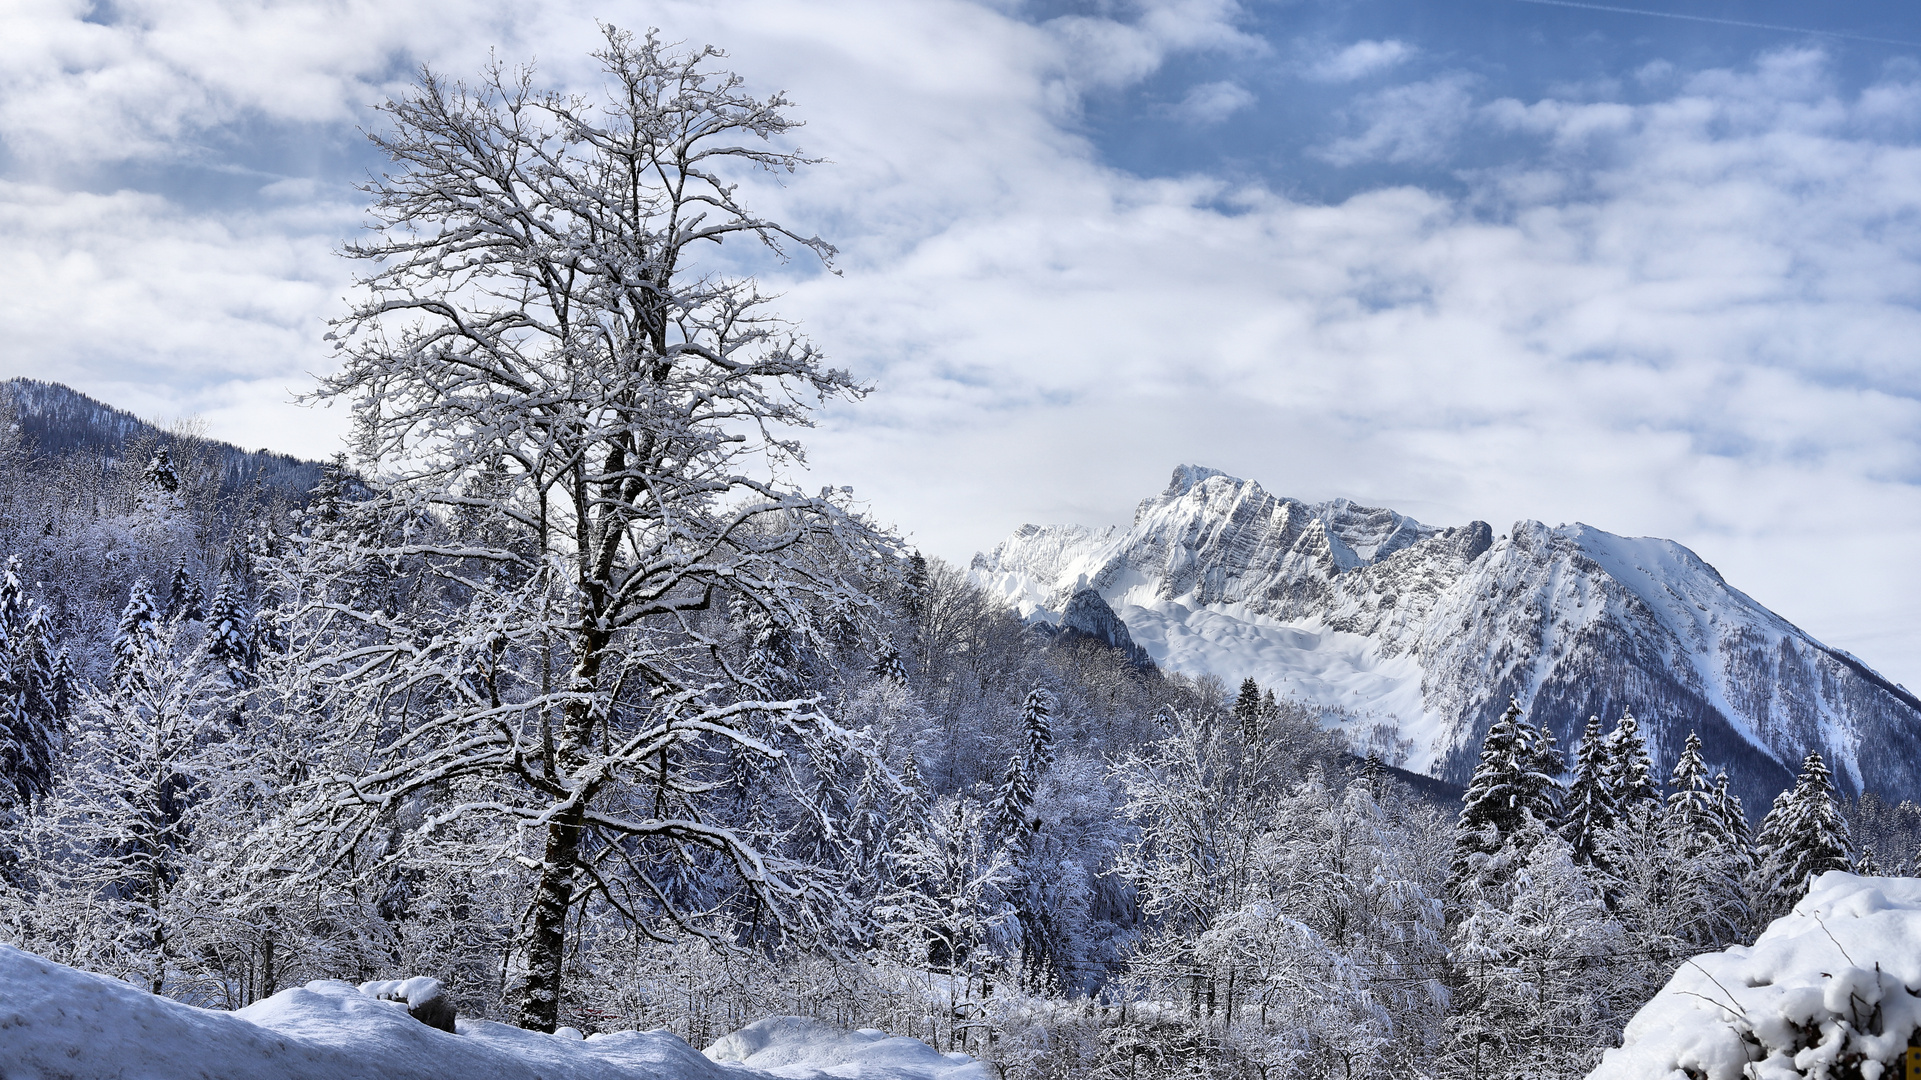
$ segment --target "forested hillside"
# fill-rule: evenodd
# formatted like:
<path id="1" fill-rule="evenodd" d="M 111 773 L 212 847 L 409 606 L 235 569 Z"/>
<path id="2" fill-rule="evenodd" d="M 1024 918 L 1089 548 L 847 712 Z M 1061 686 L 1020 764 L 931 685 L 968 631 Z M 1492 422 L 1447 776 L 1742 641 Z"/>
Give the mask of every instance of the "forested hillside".
<path id="1" fill-rule="evenodd" d="M 1260 689 L 1164 675 L 1093 635 L 1038 632 L 948 564 L 907 554 L 864 563 L 852 605 L 819 599 L 788 623 L 734 600 L 711 604 L 685 628 L 780 698 L 816 701 L 822 732 L 753 728 L 780 756 L 759 762 L 689 738 L 668 749 L 700 781 L 662 790 L 640 775 L 629 806 L 747 837 L 806 894 L 781 922 L 738 894 L 722 867 L 610 845 L 584 870 L 559 1017 L 588 1031 L 670 1026 L 697 1043 L 770 1013 L 795 1012 L 917 1036 L 1006 1063 L 1012 1075 L 1174 1074 L 1203 1061 L 1224 1074 L 1320 1076 L 1349 1062 L 1471 1076 L 1497 1059 L 1577 1075 L 1686 955 L 1746 938 L 1786 907 L 1810 872 L 1854 859 L 1818 760 L 1752 841 L 1743 813 L 1694 753 L 1657 778 L 1630 719 L 1563 751 L 1515 711 L 1493 730 L 1464 807 L 1415 795 L 1386 769 L 1349 756 L 1314 711 Z M 496 834 L 459 755 L 438 757 L 445 778 L 353 812 L 384 769 L 377 747 L 432 739 L 436 697 L 488 695 L 544 666 L 531 642 L 495 643 L 498 612 L 451 585 L 459 555 L 375 556 L 373 538 L 410 532 L 415 546 L 461 552 L 502 527 L 489 520 L 395 521 L 388 501 L 344 499 L 331 469 L 302 506 L 260 500 L 235 511 L 150 458 L 103 469 L 86 453 L 1 471 L 18 562 L 5 593 L 9 703 L 6 939 L 47 956 L 197 1003 L 236 1007 L 312 978 L 432 974 L 451 986 L 464 1016 L 512 1017 L 509 975 L 536 865 L 524 833 Z M 316 671 L 316 655 L 360 656 L 397 635 L 430 661 L 403 691 L 368 694 L 348 665 Z M 1885 862 L 1912 859 L 1916 809 L 1868 800 L 1855 813 Z M 339 623 L 349 609 L 375 613 L 345 650 Z M 1546 1001 L 1561 1026 L 1536 1023 Z"/>
<path id="2" fill-rule="evenodd" d="M 1819 752 L 1764 816 L 1750 813 L 1693 739 L 1659 772 L 1633 715 L 1593 719 L 1567 746 L 1514 700 L 1490 724 L 1458 801 L 1411 788 L 1329 728 L 1330 712 L 1258 684 L 1160 672 L 1098 595 L 1083 596 L 1060 627 L 1036 628 L 954 566 L 916 554 L 838 488 L 811 494 L 788 485 L 813 404 L 868 392 L 773 313 L 756 283 L 699 260 L 722 241 L 831 261 L 832 245 L 749 213 L 728 171 L 801 169 L 783 97 L 754 98 L 710 50 L 686 52 L 606 26 L 604 112 L 494 66 L 470 89 L 424 74 L 371 139 L 396 164 L 371 183 L 373 227 L 345 253 L 367 266 L 366 291 L 333 326 L 340 361 L 319 392 L 353 410 L 364 481 L 336 459 L 298 496 L 230 478 L 218 447 L 125 424 L 121 449 L 33 447 L 9 424 L 0 464 L 0 939 L 42 956 L 189 1002 L 234 1009 L 312 979 L 437 978 L 458 1012 L 541 1032 L 671 1028 L 696 1044 L 778 1013 L 884 1030 L 989 1059 L 1004 1077 L 1580 1077 L 1687 955 L 1747 940 L 1827 869 L 1912 866 L 1919 809 L 1863 800 L 1852 831 Z"/>

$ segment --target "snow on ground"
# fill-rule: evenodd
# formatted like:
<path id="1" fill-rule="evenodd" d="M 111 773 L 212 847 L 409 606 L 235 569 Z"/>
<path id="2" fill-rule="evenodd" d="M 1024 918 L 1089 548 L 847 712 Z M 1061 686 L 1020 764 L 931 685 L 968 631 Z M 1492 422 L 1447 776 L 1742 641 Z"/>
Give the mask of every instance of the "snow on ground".
<path id="1" fill-rule="evenodd" d="M 440 1031 L 409 1017 L 404 1003 L 375 1000 L 346 982 L 326 981 L 288 990 L 234 1013 L 203 1010 L 152 995 L 120 981 L 68 968 L 0 944 L 0 1076 L 10 1080 L 254 1080 L 265 1076 L 283 1080 L 442 1080 L 452 1077 L 493 1080 L 842 1080 L 988 1080 L 983 1066 L 964 1055 L 940 1055 L 919 1041 L 868 1031 L 845 1033 L 802 1018 L 772 1017 L 722 1039 L 704 1055 L 665 1030 L 590 1036 L 549 1035 L 485 1021 L 459 1020 L 457 1035 Z"/>
<path id="2" fill-rule="evenodd" d="M 1133 637 L 1163 669 L 1193 675 L 1212 673 L 1226 681 L 1231 690 L 1249 676 L 1282 696 L 1358 714 L 1358 723 L 1390 722 L 1414 745 L 1405 767 L 1424 772 L 1437 758 L 1436 740 L 1443 734 L 1440 725 L 1429 721 L 1422 704 L 1422 669 L 1411 655 L 1384 659 L 1376 639 L 1326 628 L 1318 618 L 1286 623 L 1251 613 L 1240 605 L 1217 604 L 1199 607 L 1187 603 L 1155 599 L 1130 604 L 1142 590 L 1134 590 L 1114 609 Z"/>
<path id="3" fill-rule="evenodd" d="M 1791 913 L 1773 922 L 1750 948 L 1738 946 L 1690 960 L 1626 1026 L 1623 1047 L 1609 1051 L 1588 1080 L 1772 1080 L 1825 1075 L 1835 1063 L 1858 1062 L 1863 1080 L 1900 1077 L 1900 1056 L 1921 1023 L 1921 879 L 1869 877 L 1833 871 L 1822 875 Z"/>

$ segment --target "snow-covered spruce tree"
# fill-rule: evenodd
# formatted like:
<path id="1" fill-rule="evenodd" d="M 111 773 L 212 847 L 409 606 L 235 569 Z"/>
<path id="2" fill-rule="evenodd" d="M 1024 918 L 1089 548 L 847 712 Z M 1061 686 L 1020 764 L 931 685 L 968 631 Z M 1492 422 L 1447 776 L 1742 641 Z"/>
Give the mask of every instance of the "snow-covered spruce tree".
<path id="1" fill-rule="evenodd" d="M 1457 885 L 1476 872 L 1477 856 L 1491 856 L 1522 831 L 1528 821 L 1549 825 L 1559 817 L 1560 774 L 1565 768 L 1551 736 L 1527 721 L 1517 700 L 1511 699 L 1509 706 L 1493 724 L 1483 742 L 1477 766 L 1466 792 L 1458 821 L 1454 877 Z"/>
<path id="2" fill-rule="evenodd" d="M 199 585 L 187 568 L 186 561 L 184 557 L 178 559 L 168 587 L 165 614 L 170 619 L 198 621 L 204 618 L 204 596 Z"/>
<path id="3" fill-rule="evenodd" d="M 1029 693 L 1022 706 L 1021 719 L 1026 745 L 1028 768 L 1031 777 L 1037 780 L 1052 766 L 1054 758 L 1054 737 L 1051 718 L 1054 706 L 1051 696 L 1044 688 L 1036 687 Z"/>
<path id="4" fill-rule="evenodd" d="M 472 787 L 422 824 L 422 839 L 449 816 L 495 816 L 508 836 L 524 829 L 535 880 L 519 950 L 514 1012 L 522 1026 L 552 1031 L 559 1013 L 569 912 L 596 895 L 649 927 L 696 928 L 701 912 L 752 911 L 762 928 L 802 930 L 836 884 L 744 833 L 707 824 L 702 808 L 730 751 L 767 756 L 848 738 L 807 699 L 778 699 L 730 658 L 707 613 L 736 600 L 794 634 L 810 634 L 810 612 L 863 603 L 834 567 L 891 555 L 890 545 L 826 493 L 811 498 L 768 478 L 802 451 L 785 429 L 809 424 L 808 398 L 858 397 L 862 390 L 769 312 L 755 284 L 698 259 L 726 240 L 829 257 L 832 246 L 755 215 L 737 200 L 743 171 L 789 172 L 811 161 L 775 142 L 794 129 L 784 97 L 754 98 L 709 48 L 684 53 L 609 26 L 599 53 L 608 88 L 603 103 L 533 88 L 531 74 L 493 67 L 472 87 L 424 71 L 413 91 L 382 106 L 389 126 L 371 138 L 395 165 L 369 184 L 375 235 L 345 250 L 371 267 L 364 298 L 334 328 L 345 361 L 322 395 L 352 401 L 363 454 L 386 468 L 377 502 L 393 503 L 406 534 L 379 554 L 423 561 L 463 611 L 429 634 L 352 603 L 328 600 L 336 617 L 380 629 L 357 654 L 337 657 L 368 731 L 392 730 L 376 760 L 335 791 L 336 836 L 414 797 Z M 510 543 L 438 534 L 423 524 L 477 509 L 512 525 Z M 705 891 L 691 898 L 654 885 L 653 868 L 700 868 Z M 754 715 L 778 745 L 749 732 Z"/>
<path id="5" fill-rule="evenodd" d="M 1034 796 L 1034 780 L 1023 754 L 1018 752 L 1011 758 L 990 807 L 990 827 L 1010 850 L 1017 851 L 1023 848 L 1033 827 L 1031 812 Z"/>
<path id="6" fill-rule="evenodd" d="M 1244 739 L 1251 745 L 1255 740 L 1261 713 L 1261 688 L 1252 677 L 1244 679 L 1238 690 L 1232 710 L 1233 716 L 1244 732 Z"/>
<path id="7" fill-rule="evenodd" d="M 1835 804 L 1830 773 L 1818 751 L 1808 753 L 1794 786 L 1779 796 L 1762 826 L 1758 846 L 1760 853 L 1758 900 L 1764 917 L 1771 918 L 1784 914 L 1806 894 L 1813 877 L 1829 870 L 1853 870 L 1854 862 L 1847 823 Z"/>
<path id="8" fill-rule="evenodd" d="M 32 806 L 52 791 L 73 689 L 73 674 L 63 651 L 54 652 L 44 610 L 28 596 L 20 578 L 20 559 L 14 555 L 7 562 L 4 578 L 0 578 L 0 882 L 14 876 L 21 853 L 17 841 Z"/>
<path id="9" fill-rule="evenodd" d="M 1638 804 L 1646 804 L 1658 810 L 1660 803 L 1660 795 L 1652 760 L 1637 721 L 1629 712 L 1625 712 L 1607 737 L 1606 743 L 1610 784 L 1620 810 L 1625 812 Z"/>
<path id="10" fill-rule="evenodd" d="M 180 487 L 180 479 L 174 467 L 168 448 L 164 445 L 156 448 L 142 475 L 143 482 L 157 491 L 168 494 L 177 493 Z"/>
<path id="11" fill-rule="evenodd" d="M 1731 828 L 1720 804 L 1721 795 L 1708 777 L 1699 737 L 1691 731 L 1670 780 L 1665 825 L 1666 842 L 1678 860 L 1671 900 L 1673 932 L 1678 939 L 1698 950 L 1719 948 L 1742 938 L 1752 918 L 1747 899 L 1745 881 L 1751 862 L 1743 837 Z"/>
<path id="12" fill-rule="evenodd" d="M 1594 864 L 1597 836 L 1614 825 L 1618 817 L 1618 808 L 1608 769 L 1607 745 L 1604 740 L 1598 718 L 1591 715 L 1576 751 L 1573 778 L 1563 802 L 1559 833 L 1570 844 L 1574 861 L 1583 866 Z"/>
<path id="13" fill-rule="evenodd" d="M 114 659 L 112 678 L 115 685 L 124 689 L 130 682 L 140 677 L 139 658 L 155 651 L 163 620 L 154 602 L 149 584 L 144 578 L 134 583 L 119 622 L 112 645 Z"/>
<path id="14" fill-rule="evenodd" d="M 224 582 L 219 587 L 206 613 L 206 648 L 209 659 L 223 667 L 230 681 L 237 685 L 241 684 L 251 668 L 254 654 L 254 641 L 250 619 L 235 586 Z"/>

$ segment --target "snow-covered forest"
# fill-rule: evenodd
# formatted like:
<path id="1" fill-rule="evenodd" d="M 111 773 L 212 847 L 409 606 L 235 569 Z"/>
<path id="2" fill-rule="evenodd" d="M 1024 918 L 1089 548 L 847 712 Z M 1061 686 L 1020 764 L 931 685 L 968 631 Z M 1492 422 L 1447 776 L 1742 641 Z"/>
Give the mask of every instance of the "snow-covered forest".
<path id="1" fill-rule="evenodd" d="M 1472 785 L 1455 800 L 1348 751 L 1313 710 L 1262 687 L 1167 675 L 1100 641 L 1033 628 L 946 562 L 919 557 L 839 490 L 808 494 L 785 483 L 814 401 L 866 393 L 775 314 L 751 281 L 700 262 L 717 242 L 831 261 L 833 247 L 740 206 L 735 172 L 805 168 L 784 100 L 752 97 L 717 57 L 609 30 L 604 105 L 548 94 L 504 68 L 469 86 L 426 76 L 375 134 L 396 165 L 369 188 L 376 230 L 345 253 L 366 263 L 366 292 L 333 329 L 342 364 L 318 393 L 355 409 L 357 442 L 303 494 L 233 481 L 217 448 L 189 431 L 128 439 L 113 453 L 34 443 L 11 423 L 0 464 L 0 941 L 186 1002 L 233 1010 L 314 979 L 438 978 L 461 1013 L 543 1031 L 669 1028 L 697 1045 L 775 1013 L 880 1029 L 993 1061 L 1004 1077 L 1582 1077 L 1687 956 L 1750 940 L 1829 868 L 1911 873 L 1921 850 L 1921 808 L 1837 801 L 1818 753 L 1764 815 L 1744 809 L 1694 740 L 1676 762 L 1653 762 L 1632 716 L 1593 721 L 1577 746 L 1557 746 L 1517 702 L 1486 737 Z"/>

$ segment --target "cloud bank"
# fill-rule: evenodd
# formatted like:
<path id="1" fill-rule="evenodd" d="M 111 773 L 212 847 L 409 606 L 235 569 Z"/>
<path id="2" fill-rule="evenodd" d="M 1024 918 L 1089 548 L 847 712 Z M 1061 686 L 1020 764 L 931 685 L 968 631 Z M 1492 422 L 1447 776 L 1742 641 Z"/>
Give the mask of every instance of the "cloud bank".
<path id="1" fill-rule="evenodd" d="M 724 45 L 757 86 L 786 88 L 809 123 L 801 142 L 833 163 L 754 194 L 756 204 L 842 246 L 839 278 L 805 265 L 762 267 L 813 339 L 878 388 L 864 405 L 830 411 L 810 440 L 822 482 L 848 483 L 929 551 L 961 560 L 1026 521 L 1120 522 L 1178 461 L 1208 463 L 1303 498 L 1353 496 L 1442 523 L 1529 517 L 1681 539 L 1764 603 L 1912 685 L 1921 685 L 1920 572 L 1904 554 L 1921 522 L 1921 316 L 1921 80 L 1901 67 L 1846 87 L 1829 52 L 1788 46 L 1718 69 L 1644 71 L 1635 98 L 1593 91 L 1504 97 L 1473 71 L 1426 63 L 1417 44 L 1382 38 L 1327 51 L 1299 77 L 1351 87 L 1344 133 L 1310 148 L 1320 161 L 1350 170 L 1410 162 L 1449 178 L 1449 185 L 1371 187 L 1326 204 L 1289 197 L 1287 186 L 1205 161 L 1149 179 L 1105 162 L 1084 128 L 1088 104 L 1136 91 L 1160 71 L 1222 69 L 1165 100 L 1187 125 L 1216 126 L 1267 107 L 1240 71 L 1281 54 L 1233 3 L 1195 0 L 1039 20 L 1007 7 L 959 2 L 746 3 L 644 3 L 607 13 L 616 23 Z M 329 250 L 358 226 L 354 173 L 369 166 L 352 127 L 419 62 L 472 72 L 495 46 L 506 59 L 537 57 L 547 78 L 589 87 L 593 13 L 574 5 L 285 4 L 267 8 L 189 2 L 116 5 L 104 26 L 74 3 L 30 6 L 0 49 L 0 221 L 5 373 L 57 378 L 156 417 L 201 413 L 224 438 L 317 454 L 331 449 L 341 418 L 281 404 L 330 361 L 319 337 L 352 282 Z"/>

